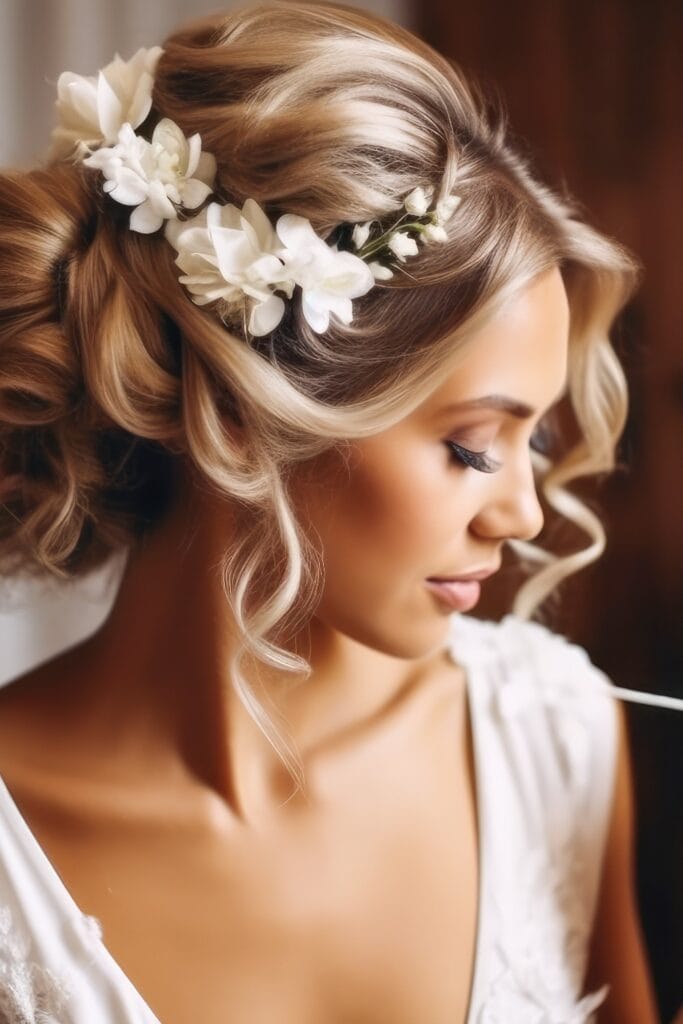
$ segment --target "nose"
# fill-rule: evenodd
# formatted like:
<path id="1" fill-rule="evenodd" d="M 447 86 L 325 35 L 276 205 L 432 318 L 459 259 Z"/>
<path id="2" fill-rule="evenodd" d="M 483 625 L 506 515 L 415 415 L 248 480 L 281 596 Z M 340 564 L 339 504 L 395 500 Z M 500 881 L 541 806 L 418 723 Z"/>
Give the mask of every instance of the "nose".
<path id="1" fill-rule="evenodd" d="M 503 540 L 516 539 L 529 541 L 538 536 L 544 526 L 544 514 L 538 498 L 530 457 L 528 453 L 517 460 L 509 460 L 502 469 L 488 477 L 492 488 L 487 492 L 479 510 L 471 522 L 471 529 L 480 536 L 489 539 Z"/>

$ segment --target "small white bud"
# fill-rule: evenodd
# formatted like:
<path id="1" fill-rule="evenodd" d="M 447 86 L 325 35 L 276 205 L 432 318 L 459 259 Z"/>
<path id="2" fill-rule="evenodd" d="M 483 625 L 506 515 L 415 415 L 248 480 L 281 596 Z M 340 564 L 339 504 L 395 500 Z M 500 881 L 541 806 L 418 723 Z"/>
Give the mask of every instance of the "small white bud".
<path id="1" fill-rule="evenodd" d="M 446 231 L 439 223 L 435 224 L 427 224 L 424 230 L 422 237 L 427 241 L 445 242 L 449 239 Z"/>
<path id="2" fill-rule="evenodd" d="M 369 221 L 367 222 L 355 225 L 352 236 L 352 240 L 356 249 L 361 249 L 368 239 L 373 221 Z"/>
<path id="3" fill-rule="evenodd" d="M 418 247 L 416 241 L 405 232 L 398 231 L 393 233 L 390 237 L 388 242 L 388 246 L 395 255 L 402 261 L 407 256 L 417 255 L 418 251 Z"/>
<path id="4" fill-rule="evenodd" d="M 408 195 L 404 201 L 404 206 L 408 213 L 418 216 L 425 215 L 430 205 L 433 193 L 433 188 L 426 189 L 419 185 Z"/>
<path id="5" fill-rule="evenodd" d="M 374 276 L 375 280 L 387 280 L 393 277 L 393 271 L 389 268 L 376 261 L 374 261 L 368 264 L 369 268 Z"/>
<path id="6" fill-rule="evenodd" d="M 462 197 L 452 194 L 437 202 L 436 211 L 437 224 L 441 225 L 445 223 L 451 218 L 461 201 Z"/>

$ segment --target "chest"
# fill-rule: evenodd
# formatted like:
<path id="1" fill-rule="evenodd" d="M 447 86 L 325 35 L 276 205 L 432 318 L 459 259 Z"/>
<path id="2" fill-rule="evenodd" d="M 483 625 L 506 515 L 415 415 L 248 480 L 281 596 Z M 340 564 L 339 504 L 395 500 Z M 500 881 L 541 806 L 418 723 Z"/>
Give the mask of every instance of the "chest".
<path id="1" fill-rule="evenodd" d="M 426 737 L 409 745 L 400 735 L 320 760 L 312 772 L 313 805 L 291 812 L 285 825 L 258 830 L 223 827 L 219 798 L 167 792 L 149 794 L 146 814 L 126 815 L 119 796 L 90 805 L 85 800 L 61 807 L 5 776 L 27 821 L 79 908 L 99 919 L 107 950 L 163 1024 L 224 1024 L 227 1014 L 233 1022 L 297 1024 L 376 1024 L 378 1018 L 404 1024 L 426 1019 L 432 1024 L 457 1024 L 465 1020 L 473 968 L 477 910 L 477 825 L 471 773 L 471 743 L 466 718 L 450 715 Z M 187 800 L 203 811 L 193 818 L 181 812 Z"/>

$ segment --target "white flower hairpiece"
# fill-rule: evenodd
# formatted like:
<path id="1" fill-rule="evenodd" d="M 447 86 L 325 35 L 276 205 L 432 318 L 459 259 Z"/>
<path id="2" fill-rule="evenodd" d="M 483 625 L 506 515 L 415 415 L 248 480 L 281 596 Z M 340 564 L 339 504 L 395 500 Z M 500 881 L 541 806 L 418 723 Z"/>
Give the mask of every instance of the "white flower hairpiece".
<path id="1" fill-rule="evenodd" d="M 189 140 L 171 119 L 162 119 L 155 128 L 150 142 L 135 134 L 130 123 L 124 123 L 118 132 L 118 141 L 115 146 L 100 148 L 83 160 L 84 165 L 101 169 L 106 179 L 103 190 L 118 202 L 136 207 L 130 219 L 130 229 L 149 234 L 159 229 L 165 220 L 177 218 L 176 205 L 194 210 L 211 194 L 216 172 L 216 161 L 212 155 L 201 151 L 200 135 L 195 134 Z"/>
<path id="2" fill-rule="evenodd" d="M 125 63 L 117 53 L 114 60 L 94 76 L 82 76 L 67 71 L 60 74 L 57 84 L 58 96 L 56 107 L 59 124 L 53 129 L 48 159 L 65 159 L 71 156 L 79 158 L 93 146 L 115 144 L 123 123 L 129 123 L 134 130 L 145 120 L 151 108 L 154 71 L 163 50 L 157 45 L 149 49 L 140 48 L 130 60 Z"/>
<path id="3" fill-rule="evenodd" d="M 179 278 L 200 306 L 220 298 L 228 304 L 241 302 L 243 293 L 252 298 L 248 331 L 257 336 L 267 334 L 278 325 L 285 311 L 285 302 L 275 292 L 280 291 L 291 299 L 295 285 L 302 289 L 302 308 L 305 319 L 314 331 L 321 333 L 328 329 L 330 312 L 347 324 L 352 320 L 351 299 L 362 296 L 374 286 L 375 279 L 367 263 L 349 251 L 339 251 L 318 236 L 306 218 L 289 214 L 280 216 L 274 229 L 264 212 L 253 199 L 247 199 L 241 211 L 231 204 L 212 203 L 197 216 L 184 222 L 169 222 L 166 227 L 166 237 L 178 253 L 176 263 L 185 274 Z"/>
<path id="4" fill-rule="evenodd" d="M 245 296 L 249 307 L 248 331 L 258 337 L 269 333 L 280 323 L 286 308 L 283 296 L 291 300 L 295 287 L 301 288 L 303 316 L 317 334 L 328 330 L 331 314 L 346 325 L 352 322 L 352 300 L 366 294 L 377 282 L 392 278 L 394 269 L 419 252 L 418 242 L 445 242 L 448 236 L 445 227 L 460 202 L 460 196 L 447 195 L 432 210 L 433 187 L 417 185 L 403 201 L 404 211 L 387 230 L 374 220 L 342 228 L 332 245 L 316 234 L 309 220 L 294 214 L 281 214 L 274 227 L 254 198 L 246 199 L 241 210 L 229 203 L 213 202 L 196 215 L 179 221 L 178 212 L 196 209 L 211 195 L 217 171 L 215 156 L 202 151 L 199 133 L 188 139 L 175 122 L 165 117 L 156 124 L 150 141 L 135 131 L 151 111 L 154 72 L 163 48 L 140 49 L 127 63 L 118 56 L 93 78 L 65 72 L 58 77 L 57 123 L 47 158 L 79 160 L 104 174 L 103 191 L 117 202 L 134 207 L 128 224 L 133 231 L 152 234 L 165 224 L 165 237 L 177 252 L 175 263 L 183 273 L 179 278 L 198 306 L 217 301 L 225 312 L 244 309 Z"/>

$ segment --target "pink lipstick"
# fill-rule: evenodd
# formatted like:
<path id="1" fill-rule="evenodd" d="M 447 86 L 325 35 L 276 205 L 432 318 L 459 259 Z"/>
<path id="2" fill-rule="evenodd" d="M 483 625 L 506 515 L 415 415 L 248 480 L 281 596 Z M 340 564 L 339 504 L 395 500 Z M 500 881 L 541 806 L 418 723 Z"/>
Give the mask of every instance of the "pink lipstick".
<path id="1" fill-rule="evenodd" d="M 463 612 L 468 611 L 476 605 L 479 599 L 481 589 L 480 584 L 477 580 L 469 579 L 442 581 L 427 579 L 426 585 L 442 602 L 452 609 Z"/>
<path id="2" fill-rule="evenodd" d="M 500 568 L 499 564 L 466 572 L 458 576 L 454 575 L 442 578 L 431 577 L 426 580 L 427 587 L 446 605 L 452 609 L 463 612 L 471 609 L 476 605 L 480 597 L 480 581 L 494 574 Z"/>

